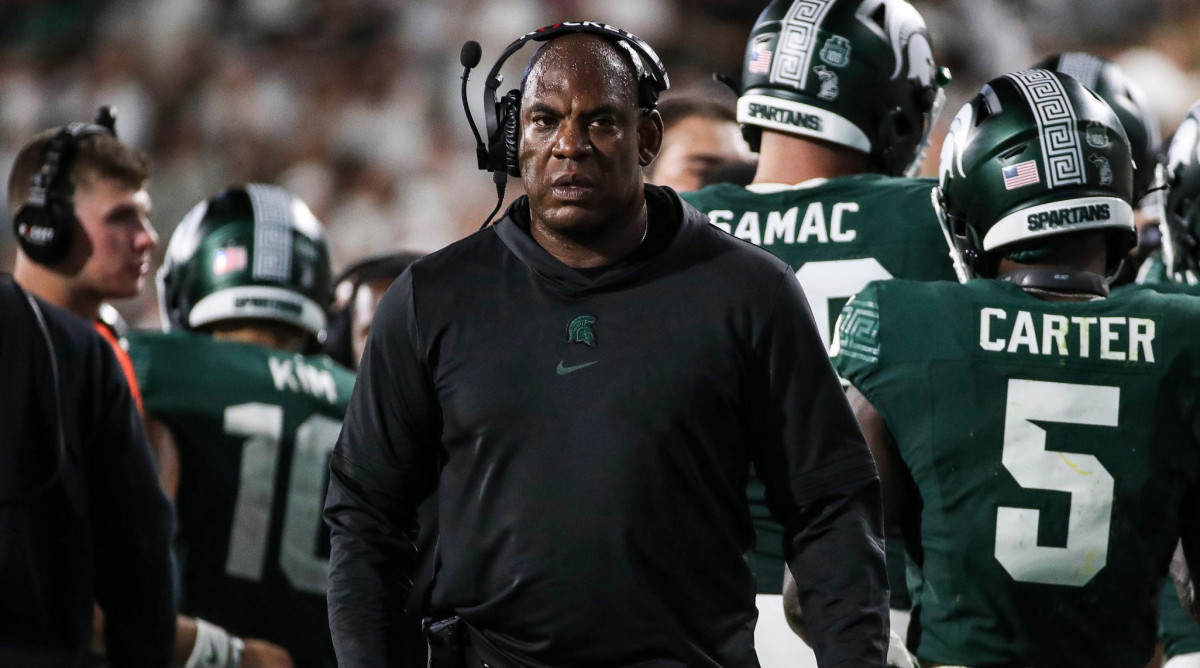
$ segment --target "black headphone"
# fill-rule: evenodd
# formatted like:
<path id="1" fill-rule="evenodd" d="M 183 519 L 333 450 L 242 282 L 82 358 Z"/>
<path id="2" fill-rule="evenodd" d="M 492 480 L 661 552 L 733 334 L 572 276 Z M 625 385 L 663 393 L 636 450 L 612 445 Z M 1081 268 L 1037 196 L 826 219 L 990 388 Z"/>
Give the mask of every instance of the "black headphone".
<path id="1" fill-rule="evenodd" d="M 94 135 L 108 135 L 116 138 L 115 116 L 110 107 L 101 107 L 94 123 L 74 122 L 64 127 L 49 140 L 40 169 L 33 175 L 27 201 L 15 212 L 13 229 L 22 251 L 35 262 L 45 265 L 54 264 L 64 259 L 70 251 L 75 229 L 78 224 L 72 199 L 73 187 L 70 181 L 71 165 L 81 140 Z"/>
<path id="2" fill-rule="evenodd" d="M 501 202 L 507 176 L 520 177 L 518 154 L 520 130 L 519 125 L 521 94 L 519 87 L 512 89 L 499 98 L 496 93 L 504 79 L 499 73 L 508 58 L 530 41 L 548 41 L 565 34 L 582 32 L 598 34 L 610 38 L 628 52 L 637 72 L 638 104 L 645 109 L 655 109 L 660 94 L 669 88 L 669 79 L 662 61 L 648 44 L 633 34 L 614 26 L 588 21 L 558 23 L 537 29 L 520 37 L 505 48 L 485 79 L 484 104 L 487 138 L 486 146 L 479 133 L 469 108 L 466 95 L 468 72 L 480 62 L 481 49 L 477 41 L 467 41 L 460 52 L 460 62 L 464 68 L 462 78 L 462 96 L 464 108 L 472 130 L 477 140 L 477 159 L 479 168 L 493 173 Z"/>
<path id="3" fill-rule="evenodd" d="M 327 313 L 326 337 L 322 345 L 323 352 L 343 366 L 353 369 L 359 365 L 353 351 L 353 325 L 356 295 L 363 284 L 382 278 L 395 279 L 413 262 L 423 255 L 415 253 L 401 252 L 365 258 L 348 266 L 333 282 L 333 301 Z M 339 304 L 339 294 L 343 285 L 349 285 L 349 299 Z"/>

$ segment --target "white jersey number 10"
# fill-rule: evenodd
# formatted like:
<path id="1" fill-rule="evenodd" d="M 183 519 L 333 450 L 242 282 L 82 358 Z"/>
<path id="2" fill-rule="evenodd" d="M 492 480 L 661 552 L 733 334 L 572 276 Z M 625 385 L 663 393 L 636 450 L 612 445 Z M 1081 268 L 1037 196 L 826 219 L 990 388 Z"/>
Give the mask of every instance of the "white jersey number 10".
<path id="1" fill-rule="evenodd" d="M 248 403 L 227 407 L 224 413 L 224 430 L 228 435 L 244 437 L 237 499 L 234 510 L 226 567 L 228 575 L 258 581 L 262 578 L 280 446 L 283 439 L 284 413 L 282 406 L 260 403 Z M 291 585 L 298 590 L 321 595 L 327 590 L 328 561 L 316 555 L 322 510 L 324 475 L 341 426 L 341 422 L 320 414 L 313 414 L 297 427 L 286 500 L 279 565 Z"/>

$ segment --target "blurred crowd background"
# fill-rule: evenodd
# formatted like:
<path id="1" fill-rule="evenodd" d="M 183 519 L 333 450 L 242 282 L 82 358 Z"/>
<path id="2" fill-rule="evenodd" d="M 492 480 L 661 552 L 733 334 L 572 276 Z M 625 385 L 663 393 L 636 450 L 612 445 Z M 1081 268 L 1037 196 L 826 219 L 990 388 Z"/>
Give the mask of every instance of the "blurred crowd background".
<path id="1" fill-rule="evenodd" d="M 555 21 L 587 18 L 620 26 L 646 39 L 664 59 L 675 91 L 694 90 L 735 99 L 710 77 L 715 72 L 738 76 L 746 38 L 766 0 L 0 0 L 0 171 L 6 184 L 14 153 L 37 131 L 75 120 L 91 120 L 99 104 L 116 106 L 120 138 L 152 156 L 153 220 L 160 235 L 158 260 L 174 227 L 189 207 L 229 184 L 257 181 L 281 184 L 303 197 L 327 226 L 335 270 L 364 255 L 399 249 L 432 251 L 475 231 L 496 201 L 490 178 L 475 168 L 474 144 L 459 98 L 459 48 L 466 39 L 481 41 L 484 59 L 472 75 L 468 100 L 482 126 L 482 79 L 503 47 L 526 31 Z M 988 79 L 1063 50 L 1084 50 L 1115 60 L 1146 89 L 1167 137 L 1200 92 L 1200 0 L 914 0 L 929 25 L 938 61 L 952 68 L 953 83 L 923 172 L 936 173 L 937 145 L 956 109 Z M 117 304 L 132 325 L 156 327 L 158 318 L 152 288 L 141 298 Z M 0 214 L 0 270 L 11 270 L 15 250 L 7 206 Z M 509 82 L 517 81 L 532 47 L 511 58 L 505 69 Z M 509 200 L 521 192 L 516 181 L 509 186 Z"/>

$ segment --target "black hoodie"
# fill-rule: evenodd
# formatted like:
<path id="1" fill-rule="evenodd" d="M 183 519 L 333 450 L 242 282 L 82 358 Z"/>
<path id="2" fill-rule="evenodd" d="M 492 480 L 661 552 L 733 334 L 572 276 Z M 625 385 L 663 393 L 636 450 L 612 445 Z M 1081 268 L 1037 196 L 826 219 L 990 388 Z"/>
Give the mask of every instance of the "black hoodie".
<path id="1" fill-rule="evenodd" d="M 743 556 L 754 538 L 745 492 L 749 465 L 758 466 L 775 516 L 785 528 L 785 553 L 797 578 L 821 665 L 883 665 L 886 643 L 886 597 L 877 472 L 819 338 L 795 276 L 782 261 L 717 229 L 668 189 L 646 186 L 650 231 L 639 250 L 607 268 L 581 271 L 565 266 L 531 239 L 527 199 L 519 199 L 498 224 L 417 262 L 393 285 L 379 307 L 341 438 L 333 455 L 326 517 L 332 528 L 330 618 L 339 660 L 345 666 L 398 665 L 398 618 L 413 570 L 417 504 L 436 492 L 439 515 L 438 567 L 432 594 L 433 609 L 465 619 L 479 655 L 492 666 L 758 666 L 753 647 L 756 589 Z"/>
<path id="2" fill-rule="evenodd" d="M 0 276 L 0 465 L 0 666 L 39 668 L 83 666 L 91 644 L 93 602 L 104 610 L 107 654 L 112 666 L 165 666 L 171 657 L 175 628 L 173 565 L 170 548 L 173 526 L 171 505 L 160 487 L 144 431 L 125 377 L 108 343 L 86 321 L 36 298 L 37 310 L 10 277 Z"/>

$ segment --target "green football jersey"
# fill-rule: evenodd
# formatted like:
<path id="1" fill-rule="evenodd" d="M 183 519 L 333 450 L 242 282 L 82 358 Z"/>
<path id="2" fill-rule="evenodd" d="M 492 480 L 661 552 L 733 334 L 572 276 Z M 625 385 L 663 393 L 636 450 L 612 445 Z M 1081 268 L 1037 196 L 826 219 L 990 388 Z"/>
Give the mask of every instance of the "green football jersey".
<path id="1" fill-rule="evenodd" d="M 266 639 L 286 647 L 298 666 L 333 665 L 325 599 L 328 565 L 328 533 L 322 519 L 329 456 L 337 440 L 355 376 L 323 355 L 307 357 L 251 344 L 215 340 L 208 336 L 184 332 L 132 334 L 126 340 L 142 391 L 145 411 L 168 426 L 179 449 L 181 476 L 177 497 L 183 589 L 182 611 L 211 621 L 239 635 Z"/>
<path id="2" fill-rule="evenodd" d="M 1005 282 L 976 279 L 965 285 L 888 281 L 870 285 L 844 308 L 833 349 L 837 370 L 863 393 L 884 418 L 922 499 L 906 527 L 909 555 L 921 568 L 924 580 L 912 588 L 914 611 L 909 643 L 921 659 L 955 665 L 1144 666 L 1156 644 L 1156 601 L 1179 535 L 1182 499 L 1200 478 L 1200 339 L 1200 309 L 1191 297 L 1136 290 L 1093 302 L 1044 302 Z"/>
<path id="3" fill-rule="evenodd" d="M 794 186 L 756 185 L 748 188 L 722 183 L 681 194 L 681 198 L 707 215 L 712 223 L 737 237 L 771 251 L 794 269 L 801 283 L 823 339 L 828 348 L 836 319 L 844 303 L 871 281 L 897 277 L 923 281 L 956 280 L 946 244 L 930 199 L 936 180 L 899 178 L 875 174 L 863 174 L 827 179 L 817 179 Z"/>
<path id="4" fill-rule="evenodd" d="M 1159 629 L 1159 638 L 1164 645 L 1165 655 L 1169 658 L 1183 654 L 1200 652 L 1200 626 L 1183 611 L 1173 583 L 1168 579 L 1163 588 L 1160 610 Z M 1147 264 L 1157 261 L 1158 271 L 1147 274 L 1151 279 L 1142 284 L 1125 285 L 1113 291 L 1115 295 L 1142 290 L 1149 290 L 1162 293 L 1200 296 L 1200 285 L 1190 285 L 1171 282 L 1166 278 L 1165 269 L 1158 254 L 1148 260 Z"/>
<path id="5" fill-rule="evenodd" d="M 795 269 L 826 347 L 830 344 L 835 320 L 845 302 L 871 281 L 896 277 L 917 280 L 956 280 L 945 241 L 930 199 L 936 180 L 896 178 L 873 173 L 827 179 L 817 179 L 794 186 L 774 185 L 743 187 L 723 183 L 680 195 L 684 200 L 706 214 L 713 224 L 738 237 L 771 251 Z M 780 594 L 784 564 L 781 527 L 771 519 L 761 483 L 753 478 L 747 491 L 756 531 L 755 547 L 748 556 L 760 594 Z M 903 589 L 895 585 L 905 568 L 898 551 L 889 545 L 889 576 L 893 582 L 892 607 L 908 607 Z"/>

